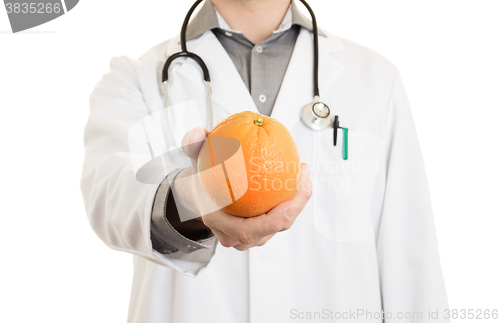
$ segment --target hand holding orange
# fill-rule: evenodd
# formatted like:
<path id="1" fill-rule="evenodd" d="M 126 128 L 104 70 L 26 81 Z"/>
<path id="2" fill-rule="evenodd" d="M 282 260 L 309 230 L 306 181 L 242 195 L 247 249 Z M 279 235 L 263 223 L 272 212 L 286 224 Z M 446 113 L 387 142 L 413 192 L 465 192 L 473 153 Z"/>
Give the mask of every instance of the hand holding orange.
<path id="1" fill-rule="evenodd" d="M 221 205 L 223 210 L 231 214 L 243 217 L 251 217 L 267 213 L 272 208 L 281 203 L 292 199 L 296 193 L 300 174 L 300 159 L 296 144 L 292 136 L 285 126 L 275 119 L 254 112 L 246 111 L 231 115 L 217 124 L 207 135 L 207 139 L 200 151 L 198 157 L 198 172 L 200 181 L 205 191 L 217 205 Z M 239 143 L 243 154 L 246 172 L 238 170 L 224 168 L 225 180 L 215 176 L 213 172 L 203 172 L 221 162 L 217 155 L 231 155 L 226 151 L 234 147 L 212 147 L 210 142 L 220 137 L 236 139 Z M 236 200 L 232 192 L 234 188 L 244 186 L 248 188 L 243 195 Z M 222 200 L 223 191 L 226 195 L 229 189 L 233 202 L 228 205 L 223 205 Z M 228 176 L 228 172 L 233 172 L 232 176 Z"/>

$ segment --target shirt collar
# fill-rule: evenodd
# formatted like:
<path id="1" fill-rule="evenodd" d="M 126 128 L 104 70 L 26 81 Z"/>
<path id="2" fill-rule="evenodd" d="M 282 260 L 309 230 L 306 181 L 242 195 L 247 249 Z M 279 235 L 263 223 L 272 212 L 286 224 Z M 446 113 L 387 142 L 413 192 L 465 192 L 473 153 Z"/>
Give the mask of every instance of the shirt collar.
<path id="1" fill-rule="evenodd" d="M 189 24 L 186 33 L 186 40 L 189 40 L 198 36 L 206 31 L 217 28 L 234 33 L 241 33 L 241 31 L 232 30 L 216 9 L 210 0 L 206 0 L 202 7 Z M 277 30 L 273 31 L 273 34 L 279 33 L 289 29 L 294 24 L 299 25 L 312 32 L 312 22 L 301 13 L 297 7 L 295 0 L 291 0 L 291 3 L 285 16 Z M 318 27 L 318 33 L 323 36 L 325 35 Z"/>

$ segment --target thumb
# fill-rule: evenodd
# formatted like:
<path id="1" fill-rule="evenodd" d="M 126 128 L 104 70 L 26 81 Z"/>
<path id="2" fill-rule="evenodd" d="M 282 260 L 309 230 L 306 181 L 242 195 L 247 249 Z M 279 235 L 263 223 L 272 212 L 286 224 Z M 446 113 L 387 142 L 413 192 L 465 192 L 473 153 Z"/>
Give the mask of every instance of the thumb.
<path id="1" fill-rule="evenodd" d="M 206 139 L 208 132 L 207 130 L 201 127 L 195 127 L 190 131 L 185 134 L 181 142 L 182 149 L 185 154 L 195 162 L 196 162 L 200 150 L 202 146 Z"/>

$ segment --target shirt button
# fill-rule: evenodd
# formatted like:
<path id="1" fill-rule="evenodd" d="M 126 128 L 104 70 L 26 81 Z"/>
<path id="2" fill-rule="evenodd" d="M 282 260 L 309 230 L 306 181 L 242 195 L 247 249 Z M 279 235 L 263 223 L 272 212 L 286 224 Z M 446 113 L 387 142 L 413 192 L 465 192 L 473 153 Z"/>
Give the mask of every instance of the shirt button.
<path id="1" fill-rule="evenodd" d="M 226 31 L 225 34 L 226 36 L 231 37 L 232 35 L 232 33 L 228 31 Z"/>
<path id="2" fill-rule="evenodd" d="M 263 52 L 263 48 L 261 46 L 257 46 L 256 49 L 256 50 L 258 53 L 262 53 Z"/>
<path id="3" fill-rule="evenodd" d="M 261 94 L 259 97 L 259 101 L 262 103 L 266 102 L 267 98 L 265 95 Z"/>

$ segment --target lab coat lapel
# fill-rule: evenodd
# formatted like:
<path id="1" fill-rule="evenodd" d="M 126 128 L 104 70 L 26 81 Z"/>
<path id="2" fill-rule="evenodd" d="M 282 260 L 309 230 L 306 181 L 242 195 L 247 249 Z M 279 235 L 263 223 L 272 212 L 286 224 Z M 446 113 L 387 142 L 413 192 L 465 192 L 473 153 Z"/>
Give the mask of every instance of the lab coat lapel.
<path id="1" fill-rule="evenodd" d="M 313 90 L 313 35 L 306 28 L 301 28 L 286 72 L 277 98 L 270 117 L 277 119 L 290 129 L 300 120 L 300 113 L 302 108 L 307 104 L 313 102 L 314 93 Z M 345 67 L 335 57 L 335 52 L 343 50 L 343 46 L 335 36 L 328 34 L 328 37 L 320 36 L 318 41 L 319 51 L 319 85 L 321 98 L 326 104 L 330 106 L 326 95 L 327 91 L 342 72 Z"/>
<path id="2" fill-rule="evenodd" d="M 209 70 L 211 80 L 212 94 L 212 101 L 215 109 L 219 107 L 226 111 L 229 115 L 237 112 L 246 111 L 258 112 L 254 102 L 247 88 L 233 62 L 216 37 L 211 31 L 207 31 L 198 39 L 187 42 L 188 50 L 198 55 L 203 59 Z M 201 70 L 193 60 L 179 59 L 181 65 L 178 68 L 177 73 L 192 83 L 197 85 L 201 91 L 206 92 Z"/>

